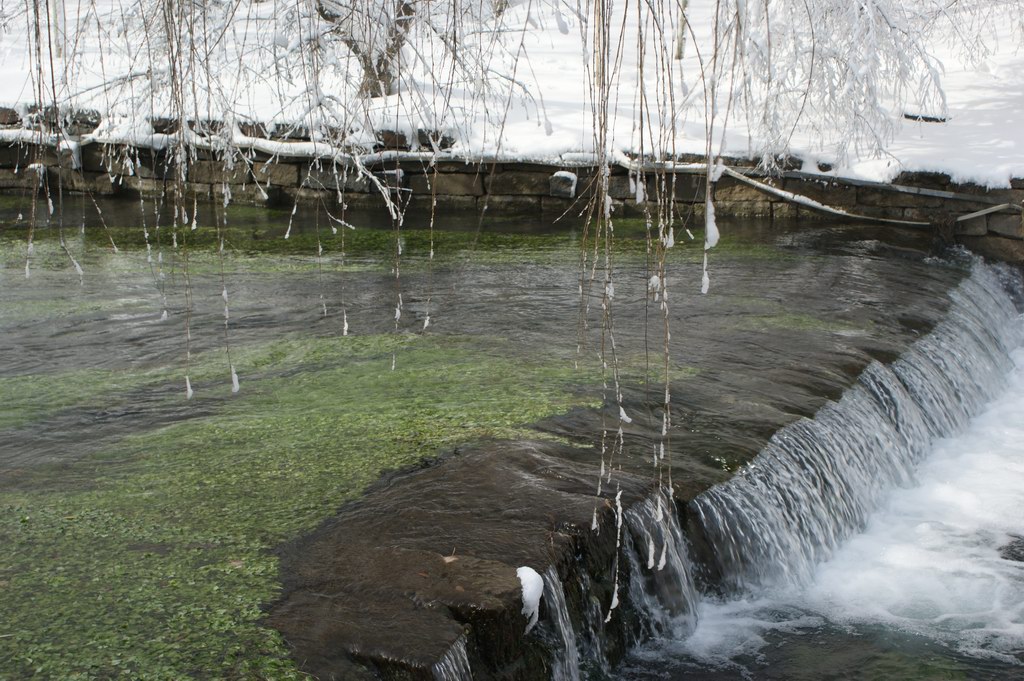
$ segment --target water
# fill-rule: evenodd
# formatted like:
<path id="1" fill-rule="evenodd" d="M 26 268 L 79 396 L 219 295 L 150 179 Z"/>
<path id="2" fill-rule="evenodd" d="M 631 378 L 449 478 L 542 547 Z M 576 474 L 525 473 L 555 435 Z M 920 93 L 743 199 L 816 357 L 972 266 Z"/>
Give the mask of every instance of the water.
<path id="1" fill-rule="evenodd" d="M 564 587 L 554 567 L 550 567 L 543 575 L 544 585 L 543 596 L 550 620 L 557 635 L 558 641 L 553 660 L 552 681 L 580 681 L 580 665 L 577 636 L 567 607 Z"/>
<path id="2" fill-rule="evenodd" d="M 699 497 L 693 505 L 717 543 L 730 592 L 721 598 L 705 597 L 698 608 L 698 625 L 689 637 L 664 637 L 639 649 L 623 670 L 624 679 L 675 678 L 683 673 L 713 679 L 919 678 L 1024 679 L 1024 566 L 1016 548 L 1024 529 L 1024 350 L 1020 346 L 1024 325 L 992 270 L 980 267 L 951 296 L 955 303 L 947 319 L 889 369 L 874 364 L 837 405 L 780 433 L 749 471 Z"/>
<path id="3" fill-rule="evenodd" d="M 224 265 L 231 305 L 229 362 L 225 352 L 221 265 L 209 242 L 191 247 L 193 400 L 184 400 L 184 273 L 179 255 L 153 231 L 154 254 L 163 254 L 163 277 L 153 275 L 131 209 L 103 208 L 120 253 L 111 253 L 105 232 L 84 217 L 86 231 L 68 230 L 68 245 L 85 271 L 81 280 L 44 227 L 38 230 L 31 280 L 24 279 L 24 226 L 12 217 L 23 210 L 0 205 L 0 505 L 0 539 L 11 556 L 0 565 L 1 619 L 0 667 L 15 675 L 132 677 L 157 668 L 176 679 L 201 666 L 214 676 L 279 676 L 289 651 L 267 639 L 258 608 L 279 596 L 281 544 L 313 529 L 389 471 L 478 441 L 507 440 L 471 460 L 509 463 L 506 471 L 466 465 L 393 502 L 369 500 L 351 567 L 379 566 L 363 583 L 349 575 L 336 586 L 357 596 L 337 606 L 367 649 L 388 652 L 395 643 L 437 653 L 431 633 L 452 624 L 436 611 L 422 607 L 392 608 L 386 577 L 401 567 L 413 590 L 421 583 L 419 552 L 544 566 L 550 522 L 594 490 L 601 408 L 599 305 L 580 332 L 579 232 L 572 228 L 530 234 L 436 231 L 432 260 L 426 231 L 405 230 L 401 277 L 395 277 L 390 230 L 347 231 L 344 259 L 336 238 L 317 261 L 312 217 L 304 216 L 284 243 L 288 214 L 232 214 Z M 688 500 L 729 477 L 765 447 L 772 433 L 813 415 L 844 392 L 874 360 L 892 361 L 950 311 L 948 292 L 966 277 L 963 264 L 928 261 L 921 250 L 890 249 L 871 229 L 827 228 L 800 231 L 762 223 L 723 224 L 724 241 L 712 257 L 712 292 L 699 296 L 701 248 L 679 245 L 670 260 L 673 422 L 667 449 L 674 495 Z M 662 321 L 647 294 L 648 271 L 642 232 L 621 222 L 617 234 L 615 323 L 625 409 L 632 417 L 616 467 L 652 481 L 651 453 L 660 440 Z M 689 571 L 690 549 L 654 497 L 627 514 L 621 589 L 645 605 L 638 628 L 664 640 L 699 641 L 712 619 Z M 586 611 L 570 632 L 563 620 L 553 641 L 567 653 L 561 675 L 573 679 L 573 637 L 583 679 L 619 675 L 601 661 L 616 650 L 601 638 L 608 601 L 591 597 L 602 585 L 562 584 L 564 599 Z M 868 397 L 896 389 L 886 370 L 870 369 L 878 383 L 843 401 L 848 413 L 867 418 L 881 409 Z M 566 437 L 557 462 L 525 466 L 523 437 Z M 932 431 L 964 421 L 955 404 L 934 424 L 905 413 L 900 422 Z M 458 677 L 474 651 L 455 646 L 436 673 Z M 389 555 L 375 533 L 398 530 L 413 551 Z M 889 373 L 928 373 L 927 357 Z M 443 531 L 423 520 L 428 511 L 447 515 Z M 396 334 L 393 308 L 401 293 L 405 308 Z M 905 428 L 885 441 L 902 447 Z M 917 237 L 907 236 L 905 247 L 926 248 Z M 239 392 L 232 392 L 232 365 L 238 370 Z M 866 516 L 854 503 L 850 518 Z"/>
<path id="4" fill-rule="evenodd" d="M 432 671 L 435 681 L 473 681 L 473 674 L 468 657 L 465 637 L 460 637 L 449 649 L 438 663 L 433 666 Z"/>

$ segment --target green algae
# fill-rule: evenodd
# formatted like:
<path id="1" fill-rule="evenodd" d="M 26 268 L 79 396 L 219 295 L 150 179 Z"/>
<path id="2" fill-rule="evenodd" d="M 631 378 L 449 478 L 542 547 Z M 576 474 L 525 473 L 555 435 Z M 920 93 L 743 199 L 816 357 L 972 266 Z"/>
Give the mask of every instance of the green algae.
<path id="1" fill-rule="evenodd" d="M 468 441 L 529 435 L 526 424 L 579 405 L 594 405 L 594 398 L 577 388 L 582 378 L 568 367 L 512 356 L 499 340 L 391 335 L 318 339 L 291 339 L 236 350 L 235 362 L 248 373 L 241 393 L 227 400 L 212 390 L 197 392 L 196 404 L 215 413 L 126 436 L 96 457 L 74 465 L 87 469 L 106 458 L 117 460 L 85 490 L 17 490 L 0 497 L 0 538 L 6 549 L 0 561 L 0 678 L 300 678 L 277 634 L 260 625 L 261 609 L 278 591 L 275 545 L 310 529 L 390 469 L 415 463 Z M 216 353 L 196 358 L 197 383 L 213 379 L 218 370 Z M 139 381 L 158 383 L 168 378 L 161 370 L 143 374 Z"/>

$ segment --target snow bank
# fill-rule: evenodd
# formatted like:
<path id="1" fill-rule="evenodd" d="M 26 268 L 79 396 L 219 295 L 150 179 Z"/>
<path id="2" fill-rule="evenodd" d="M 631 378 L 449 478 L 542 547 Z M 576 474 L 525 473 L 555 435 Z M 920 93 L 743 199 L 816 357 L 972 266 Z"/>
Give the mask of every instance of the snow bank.
<path id="1" fill-rule="evenodd" d="M 816 173 L 818 160 L 831 166 L 830 174 L 887 182 L 903 171 L 934 171 L 989 187 L 1007 187 L 1012 177 L 1024 177 L 1024 108 L 1018 104 L 1024 85 L 1024 63 L 1012 13 L 1002 19 L 995 4 L 986 20 L 988 50 L 965 65 L 955 42 L 939 32 L 926 48 L 943 74 L 948 120 L 940 123 L 905 120 L 901 109 L 891 109 L 892 138 L 880 133 L 881 152 L 868 143 L 842 154 L 846 144 L 826 101 L 808 101 L 800 126 L 766 128 L 779 139 L 762 139 L 767 122 L 724 101 L 722 110 L 707 106 L 699 56 L 710 54 L 716 4 L 713 0 L 690 0 L 687 8 L 690 30 L 682 33 L 676 3 L 659 0 L 639 9 L 629 3 L 615 3 L 609 42 L 619 49 L 610 78 L 616 94 L 608 100 L 606 148 L 596 149 L 592 29 L 584 24 L 588 11 L 554 0 L 512 2 L 500 17 L 480 12 L 461 30 L 457 65 L 441 34 L 414 23 L 408 34 L 399 94 L 371 99 L 356 97 L 361 69 L 337 31 L 304 2 L 241 0 L 237 3 L 206 5 L 216 44 L 190 43 L 183 68 L 189 70 L 185 110 L 192 119 L 225 121 L 233 132 L 223 141 L 263 153 L 331 157 L 374 144 L 374 129 L 404 132 L 416 148 L 416 130 L 444 130 L 456 140 L 453 152 L 464 158 L 582 162 L 633 155 L 705 154 L 710 141 L 712 153 L 745 158 L 766 145 L 781 145 L 808 161 L 805 169 Z M 0 106 L 23 107 L 41 93 L 57 92 L 58 105 L 101 111 L 105 123 L 92 139 L 161 148 L 175 142 L 175 137 L 155 134 L 149 120 L 176 115 L 168 64 L 160 56 L 169 37 L 142 32 L 151 1 L 126 5 L 116 0 L 97 0 L 86 5 L 66 5 L 63 24 L 71 51 L 57 59 L 53 84 L 34 67 L 25 21 L 24 6 L 0 7 Z M 309 142 L 280 142 L 242 135 L 236 125 L 245 122 L 318 131 Z M 760 68 L 757 35 L 749 35 L 749 68 Z M 26 132 L 6 129 L 0 139 L 11 142 Z M 681 58 L 652 59 L 654 54 L 671 55 L 682 40 Z M 779 78 L 792 77 L 781 63 L 771 63 Z M 783 47 L 777 44 L 766 58 L 778 60 Z"/>

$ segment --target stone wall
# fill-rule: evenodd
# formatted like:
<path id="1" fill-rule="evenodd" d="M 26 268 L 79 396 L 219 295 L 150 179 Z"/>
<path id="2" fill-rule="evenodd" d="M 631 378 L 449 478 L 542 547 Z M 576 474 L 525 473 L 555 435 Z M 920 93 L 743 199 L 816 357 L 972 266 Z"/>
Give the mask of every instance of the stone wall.
<path id="1" fill-rule="evenodd" d="M 169 152 L 92 142 L 87 137 L 62 151 L 49 144 L 0 141 L 0 189 L 27 191 L 43 185 L 99 195 L 159 195 L 169 191 L 183 191 L 187 200 L 223 200 L 226 193 L 234 203 L 265 205 L 322 202 L 344 211 L 381 210 L 389 197 L 411 214 L 429 213 L 431 209 L 448 214 L 509 216 L 531 221 L 552 221 L 564 215 L 583 215 L 599 178 L 595 166 L 582 163 L 543 163 L 461 159 L 444 149 L 428 153 L 411 151 L 403 135 L 382 133 L 380 149 L 344 166 L 287 151 L 290 143 L 300 150 L 303 142 L 276 141 L 274 156 L 253 147 L 228 163 L 211 152 L 200 151 L 197 158 L 181 165 Z M 904 173 L 889 185 L 787 170 L 777 177 L 766 176 L 755 168 L 736 165 L 735 169 L 753 181 L 860 217 L 926 223 L 947 236 L 992 237 L 1013 241 L 1024 240 L 1020 207 L 1024 197 L 1024 180 L 1015 180 L 1011 189 L 989 190 L 978 186 L 953 183 L 948 176 L 934 173 Z M 612 168 L 608 190 L 618 215 L 638 216 L 670 200 L 681 217 L 703 218 L 706 176 L 699 163 L 673 171 Z M 833 219 L 837 217 L 794 202 L 781 193 L 773 194 L 734 177 L 724 176 L 712 187 L 717 216 L 753 216 L 777 219 Z M 1009 207 L 958 222 L 957 218 L 1002 204 Z"/>

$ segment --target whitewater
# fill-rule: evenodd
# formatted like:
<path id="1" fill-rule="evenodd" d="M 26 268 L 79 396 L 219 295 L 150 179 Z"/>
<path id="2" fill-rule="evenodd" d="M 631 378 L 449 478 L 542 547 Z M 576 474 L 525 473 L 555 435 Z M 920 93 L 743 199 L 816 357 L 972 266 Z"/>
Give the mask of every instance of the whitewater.
<path id="1" fill-rule="evenodd" d="M 954 669 L 970 669 L 966 678 L 986 678 L 986 665 L 993 662 L 999 669 L 992 678 L 1024 677 L 1024 496 L 1024 347 L 1012 351 L 1013 367 L 1004 390 L 956 436 L 937 440 L 916 470 L 911 485 L 894 489 L 860 532 L 841 544 L 830 558 L 817 565 L 807 581 L 751 589 L 741 597 L 705 598 L 698 604 L 697 627 L 686 638 L 664 638 L 641 649 L 635 657 L 640 669 L 652 663 L 692 671 L 696 668 L 759 679 L 785 646 L 813 640 L 823 656 L 831 654 L 837 638 L 858 641 L 861 648 L 908 647 L 931 649 L 929 655 Z M 629 677 L 649 678 L 644 672 Z"/>

